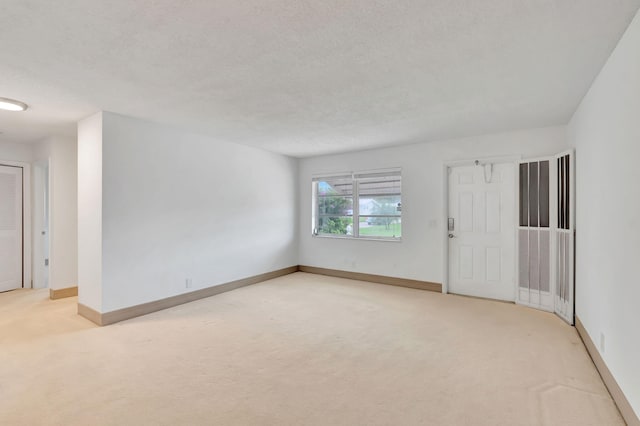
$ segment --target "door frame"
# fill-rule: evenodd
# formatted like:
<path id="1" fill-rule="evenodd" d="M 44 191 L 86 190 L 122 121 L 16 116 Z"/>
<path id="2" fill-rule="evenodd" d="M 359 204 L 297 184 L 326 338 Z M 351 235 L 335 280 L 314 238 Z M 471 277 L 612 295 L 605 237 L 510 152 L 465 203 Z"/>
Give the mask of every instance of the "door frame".
<path id="1" fill-rule="evenodd" d="M 50 258 L 50 234 L 51 230 L 50 217 L 50 175 L 49 171 L 51 167 L 50 159 L 46 159 L 39 161 L 35 161 L 32 165 L 32 227 L 33 231 L 32 260 L 32 288 L 49 288 L 50 278 L 50 268 L 45 265 L 45 260 Z M 45 246 L 42 233 L 44 226 L 45 212 L 47 217 L 46 222 L 48 226 L 47 231 L 47 238 L 48 244 Z"/>
<path id="2" fill-rule="evenodd" d="M 5 160 L 0 159 L 0 165 L 12 167 L 17 167 L 22 168 L 23 205 L 22 206 L 23 216 L 22 231 L 23 239 L 22 250 L 23 248 L 22 259 L 23 271 L 22 280 L 22 288 L 32 288 L 32 224 L 31 215 L 32 217 L 31 206 L 32 202 L 31 197 L 31 165 L 25 162 Z"/>
<path id="3" fill-rule="evenodd" d="M 515 170 L 518 163 L 522 157 L 520 156 L 496 156 L 494 157 L 478 157 L 470 159 L 458 160 L 451 160 L 443 161 L 442 166 L 443 190 L 442 227 L 442 232 L 441 236 L 443 257 L 442 294 L 449 294 L 449 240 L 448 236 L 449 200 L 449 170 L 453 167 L 475 165 L 475 161 L 495 163 L 507 163 L 512 164 Z M 516 181 L 514 185 L 514 224 L 518 224 L 518 213 L 517 204 L 518 186 Z M 515 260 L 514 269 L 514 289 L 517 290 L 517 281 L 516 276 L 518 269 L 518 257 L 514 256 Z M 513 243 L 515 249 L 517 242 L 517 227 L 513 229 L 514 239 Z"/>

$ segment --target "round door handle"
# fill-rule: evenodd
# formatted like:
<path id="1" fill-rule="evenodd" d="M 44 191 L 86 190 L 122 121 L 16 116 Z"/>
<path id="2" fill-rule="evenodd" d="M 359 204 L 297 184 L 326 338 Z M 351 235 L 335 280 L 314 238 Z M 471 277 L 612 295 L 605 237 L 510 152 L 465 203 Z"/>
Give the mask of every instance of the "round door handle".
<path id="1" fill-rule="evenodd" d="M 451 233 L 449 233 L 448 236 L 450 239 L 453 238 L 455 238 L 455 235 Z"/>

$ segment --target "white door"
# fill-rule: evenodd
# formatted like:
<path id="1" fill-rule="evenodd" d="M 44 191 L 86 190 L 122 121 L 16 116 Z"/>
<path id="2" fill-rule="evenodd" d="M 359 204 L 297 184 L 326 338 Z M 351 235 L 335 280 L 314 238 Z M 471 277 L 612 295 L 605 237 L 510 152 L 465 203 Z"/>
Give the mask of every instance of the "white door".
<path id="1" fill-rule="evenodd" d="M 23 169 L 19 167 L 5 166 L 0 165 L 0 291 L 7 291 L 22 287 L 22 262 L 23 226 L 22 173 Z"/>
<path id="2" fill-rule="evenodd" d="M 487 164 L 466 166 L 449 167 L 449 232 L 449 292 L 453 293 L 511 301 L 515 299 L 515 165 L 510 163 L 494 164 Z"/>

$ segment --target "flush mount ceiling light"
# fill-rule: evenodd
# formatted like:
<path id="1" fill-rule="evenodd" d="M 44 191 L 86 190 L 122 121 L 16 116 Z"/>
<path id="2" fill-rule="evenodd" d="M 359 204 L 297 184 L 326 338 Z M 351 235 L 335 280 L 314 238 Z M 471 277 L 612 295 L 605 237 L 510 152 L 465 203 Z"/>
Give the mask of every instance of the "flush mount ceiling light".
<path id="1" fill-rule="evenodd" d="M 13 111 L 25 111 L 28 107 L 28 105 L 22 102 L 16 100 L 5 98 L 0 97 L 0 109 L 4 110 Z"/>

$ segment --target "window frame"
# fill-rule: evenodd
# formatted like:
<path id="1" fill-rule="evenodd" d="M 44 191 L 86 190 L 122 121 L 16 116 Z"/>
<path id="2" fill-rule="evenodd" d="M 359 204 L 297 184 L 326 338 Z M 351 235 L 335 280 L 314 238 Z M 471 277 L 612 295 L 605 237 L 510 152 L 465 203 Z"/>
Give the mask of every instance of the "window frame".
<path id="1" fill-rule="evenodd" d="M 402 172 L 401 168 L 328 174 L 312 175 L 312 237 L 323 238 L 396 242 L 402 242 L 402 234 L 398 237 L 373 236 L 369 235 L 363 236 L 360 235 L 360 221 L 361 217 L 390 218 L 398 218 L 402 224 Z M 335 180 L 345 179 L 350 179 L 352 183 L 352 215 L 343 217 L 352 217 L 352 234 L 322 234 L 318 232 L 319 222 L 320 217 L 331 216 L 320 214 L 319 208 L 320 206 L 319 200 L 321 196 L 318 192 L 318 182 L 325 181 L 330 181 Z M 399 193 L 382 194 L 379 195 L 399 196 L 400 200 L 399 206 L 400 208 L 398 215 L 374 215 L 372 214 L 360 215 L 360 185 L 361 181 L 366 181 L 373 178 L 388 178 L 396 176 L 399 178 L 400 188 Z"/>

